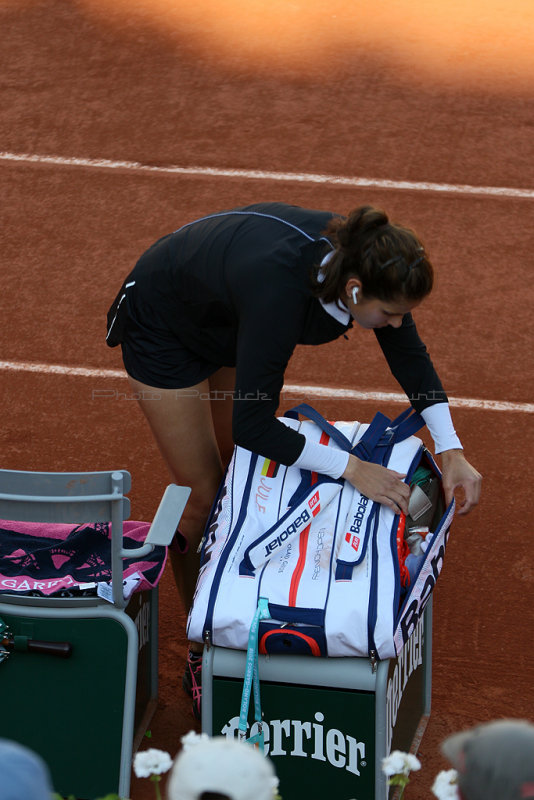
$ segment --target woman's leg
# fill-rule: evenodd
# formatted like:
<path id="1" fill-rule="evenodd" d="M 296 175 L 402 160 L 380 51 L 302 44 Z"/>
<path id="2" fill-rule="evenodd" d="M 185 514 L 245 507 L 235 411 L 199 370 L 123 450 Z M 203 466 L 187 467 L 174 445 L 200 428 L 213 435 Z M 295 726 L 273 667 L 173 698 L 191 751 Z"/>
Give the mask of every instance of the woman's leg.
<path id="1" fill-rule="evenodd" d="M 198 575 L 199 561 L 198 549 L 212 504 L 223 476 L 223 471 L 231 457 L 233 449 L 232 432 L 232 413 L 235 370 L 224 367 L 208 379 L 191 388 L 182 390 L 168 390 L 154 389 L 130 377 L 131 386 L 138 394 L 139 404 L 148 421 L 161 452 L 176 483 L 191 487 L 192 491 L 179 527 L 189 542 L 187 554 L 181 555 L 169 550 L 175 581 L 186 612 L 191 605 Z M 201 686 L 201 643 L 190 642 L 183 687 L 193 698 L 193 714 L 200 720 Z"/>
<path id="2" fill-rule="evenodd" d="M 209 380 L 212 416 L 218 446 L 224 469 L 228 464 L 232 456 L 234 444 L 232 434 L 232 418 L 235 381 L 235 368 L 223 367 L 211 376 Z"/>
<path id="3" fill-rule="evenodd" d="M 212 405 L 209 398 L 210 385 L 208 380 L 187 389 L 172 390 L 166 389 L 155 389 L 130 377 L 130 384 L 138 396 L 139 404 L 148 422 L 173 479 L 177 484 L 191 487 L 192 491 L 180 524 L 180 529 L 188 541 L 189 547 L 186 555 L 179 555 L 170 551 L 171 562 L 178 591 L 187 612 L 191 604 L 198 574 L 199 564 L 198 548 L 211 507 L 223 475 L 223 468 L 212 416 Z"/>

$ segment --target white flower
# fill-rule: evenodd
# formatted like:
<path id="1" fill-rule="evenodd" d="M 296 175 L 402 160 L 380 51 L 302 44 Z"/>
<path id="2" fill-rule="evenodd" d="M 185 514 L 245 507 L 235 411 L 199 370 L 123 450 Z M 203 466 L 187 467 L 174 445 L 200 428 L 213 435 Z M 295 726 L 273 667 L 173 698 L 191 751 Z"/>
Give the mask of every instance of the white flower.
<path id="1" fill-rule="evenodd" d="M 386 776 L 401 775 L 407 775 L 412 771 L 418 771 L 421 767 L 421 763 L 414 755 L 396 750 L 387 757 L 382 760 L 382 771 Z"/>
<path id="2" fill-rule="evenodd" d="M 188 732 L 188 733 L 181 737 L 182 746 L 184 751 L 192 746 L 196 746 L 204 742 L 209 741 L 210 737 L 205 733 L 201 733 L 199 734 L 192 730 Z"/>
<path id="3" fill-rule="evenodd" d="M 457 780 L 458 774 L 455 769 L 441 771 L 436 777 L 432 787 L 431 788 L 432 793 L 440 800 L 458 800 L 459 796 L 457 786 Z"/>
<path id="4" fill-rule="evenodd" d="M 269 781 L 272 788 L 272 792 L 273 796 L 275 799 L 279 797 L 279 778 L 276 776 L 272 778 Z"/>
<path id="5" fill-rule="evenodd" d="M 390 776 L 402 773 L 404 769 L 404 754 L 399 751 L 393 751 L 390 755 L 382 760 L 382 771 L 386 776 Z"/>
<path id="6" fill-rule="evenodd" d="M 170 756 L 167 752 L 152 748 L 145 751 L 139 752 L 135 756 L 133 765 L 135 773 L 137 777 L 149 777 L 152 775 L 159 775 L 169 770 L 172 766 L 172 760 Z"/>
<path id="7" fill-rule="evenodd" d="M 407 753 L 409 754 L 405 754 L 405 758 L 406 768 L 410 771 L 417 771 L 421 769 L 421 763 L 415 755 Z"/>

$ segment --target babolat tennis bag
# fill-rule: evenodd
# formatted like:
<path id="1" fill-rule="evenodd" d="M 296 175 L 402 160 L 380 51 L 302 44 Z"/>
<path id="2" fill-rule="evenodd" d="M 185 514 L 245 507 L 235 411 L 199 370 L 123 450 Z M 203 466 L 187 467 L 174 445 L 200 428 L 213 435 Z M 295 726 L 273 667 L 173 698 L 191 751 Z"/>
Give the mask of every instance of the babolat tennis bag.
<path id="1" fill-rule="evenodd" d="M 278 464 L 237 446 L 208 522 L 201 555 L 201 565 L 195 596 L 188 620 L 188 639 L 246 651 L 251 627 L 261 597 L 262 613 L 258 631 L 259 653 L 301 653 L 333 657 L 353 656 L 383 659 L 397 656 L 416 626 L 442 568 L 449 528 L 454 512 L 454 501 L 445 510 L 439 469 L 419 438 L 412 435 L 424 425 L 422 417 L 409 409 L 393 421 L 379 412 L 370 424 L 329 422 L 305 404 L 294 409 L 280 420 L 315 441 L 350 452 L 364 460 L 380 464 L 404 474 L 412 489 L 408 516 L 400 515 L 360 494 L 349 482 Z M 309 418 L 299 422 L 299 412 Z"/>

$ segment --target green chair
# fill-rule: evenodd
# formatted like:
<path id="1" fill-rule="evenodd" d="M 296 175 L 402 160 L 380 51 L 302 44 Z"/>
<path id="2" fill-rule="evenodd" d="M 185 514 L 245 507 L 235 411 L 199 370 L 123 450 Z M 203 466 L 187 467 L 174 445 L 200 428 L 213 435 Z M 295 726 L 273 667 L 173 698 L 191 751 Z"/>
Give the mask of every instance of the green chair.
<path id="1" fill-rule="evenodd" d="M 48 523 L 112 523 L 111 559 L 113 603 L 96 596 L 59 598 L 0 593 L 0 736 L 23 743 L 42 756 L 50 768 L 55 790 L 63 796 L 73 795 L 88 800 L 114 792 L 128 798 L 132 760 L 157 704 L 158 676 L 158 588 L 133 593 L 127 601 L 123 595 L 123 558 L 146 556 L 157 545 L 168 547 L 176 531 L 191 489 L 174 485 L 167 486 L 144 544 L 133 550 L 123 550 L 122 523 L 129 517 L 131 478 L 127 471 L 75 473 L 46 473 L 0 470 L 0 520 Z"/>

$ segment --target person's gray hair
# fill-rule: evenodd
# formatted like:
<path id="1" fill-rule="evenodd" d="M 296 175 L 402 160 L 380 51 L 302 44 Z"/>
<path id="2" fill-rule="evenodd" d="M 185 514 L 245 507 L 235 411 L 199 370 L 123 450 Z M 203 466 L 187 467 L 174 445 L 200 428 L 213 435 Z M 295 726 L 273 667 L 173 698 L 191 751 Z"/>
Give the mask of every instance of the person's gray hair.
<path id="1" fill-rule="evenodd" d="M 49 770 L 43 759 L 37 754 L 25 746 L 13 741 L 5 739 L 0 739 L 0 779 L 1 785 L 0 794 L 1 800 L 51 800 L 53 790 Z"/>

